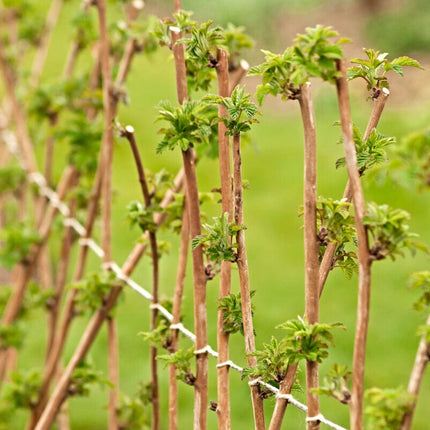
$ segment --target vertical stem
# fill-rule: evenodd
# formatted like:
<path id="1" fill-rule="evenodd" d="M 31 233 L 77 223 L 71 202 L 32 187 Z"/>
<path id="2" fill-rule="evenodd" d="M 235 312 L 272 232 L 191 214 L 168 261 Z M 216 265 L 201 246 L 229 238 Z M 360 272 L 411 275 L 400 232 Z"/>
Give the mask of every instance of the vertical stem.
<path id="1" fill-rule="evenodd" d="M 180 318 L 184 285 L 186 271 L 189 241 L 189 226 L 187 209 L 185 203 L 182 218 L 181 239 L 176 280 L 174 293 L 172 315 L 172 325 L 180 323 Z M 176 366 L 174 363 L 169 365 L 169 430 L 178 430 L 178 382 L 176 378 Z M 175 353 L 177 349 L 179 334 L 178 329 L 171 328 L 172 338 L 170 349 L 170 353 Z"/>
<path id="2" fill-rule="evenodd" d="M 107 319 L 108 343 L 108 369 L 109 381 L 113 384 L 113 388 L 109 391 L 108 422 L 108 426 L 109 430 L 118 430 L 118 419 L 117 415 L 118 405 L 119 379 L 119 351 L 118 338 L 117 325 L 115 320 L 112 316 L 108 316 Z"/>
<path id="3" fill-rule="evenodd" d="M 299 99 L 304 130 L 304 238 L 305 260 L 305 314 L 310 324 L 314 324 L 319 322 L 319 287 L 318 289 L 319 273 L 316 213 L 317 193 L 317 157 L 316 134 L 315 118 L 311 92 L 311 86 L 309 82 L 301 87 L 301 93 Z M 311 419 L 319 415 L 319 397 L 310 391 L 318 387 L 319 383 L 318 362 L 314 362 L 306 361 L 306 386 L 308 414 L 307 430 L 319 429 L 319 422 Z"/>
<path id="4" fill-rule="evenodd" d="M 228 213 L 228 221 L 232 223 L 233 215 L 233 210 L 231 178 L 230 144 L 228 135 L 226 135 L 227 130 L 224 122 L 220 121 L 218 127 L 220 180 L 221 184 L 222 208 L 222 214 Z M 230 399 L 229 367 L 225 365 L 217 368 L 217 405 L 218 429 L 229 430 L 231 426 Z M 228 68 L 228 60 L 227 53 L 221 49 L 217 49 L 217 68 L 218 94 L 223 97 L 228 97 L 229 93 Z M 224 363 L 229 360 L 229 333 L 224 332 L 224 310 L 218 310 L 217 327 L 217 336 L 218 364 Z M 231 286 L 231 262 L 223 261 L 221 265 L 219 292 L 220 299 L 230 294 Z M 222 118 L 227 116 L 227 112 L 224 106 L 218 104 L 218 117 Z"/>
<path id="5" fill-rule="evenodd" d="M 205 430 L 207 425 L 208 385 L 208 354 L 206 350 L 207 344 L 207 336 L 206 279 L 202 247 L 198 246 L 192 251 L 194 294 L 194 319 L 196 338 L 196 373 L 194 405 L 194 430 Z M 192 148 L 182 152 L 183 163 L 186 180 L 186 191 L 191 239 L 201 234 L 201 225 L 198 189 L 195 167 L 195 159 Z M 184 51 L 184 45 L 175 43 L 180 39 L 180 32 L 177 28 L 171 27 L 172 43 L 175 65 L 178 101 L 181 105 L 188 97 L 187 92 L 186 73 Z"/>
<path id="6" fill-rule="evenodd" d="M 357 318 L 353 358 L 353 367 L 351 407 L 351 418 L 350 422 L 351 430 L 362 430 L 365 361 L 366 345 L 369 319 L 371 276 L 371 261 L 369 257 L 369 250 L 367 233 L 362 221 L 365 211 L 365 202 L 358 169 L 354 142 L 346 74 L 346 66 L 344 61 L 337 61 L 337 66 L 342 75 L 337 80 L 338 100 L 347 169 L 349 178 L 352 188 L 358 244 L 359 276 L 358 299 Z"/>
<path id="7" fill-rule="evenodd" d="M 98 13 L 99 23 L 99 51 L 103 85 L 104 130 L 102 144 L 102 163 L 103 173 L 101 187 L 101 196 L 102 206 L 101 210 L 102 222 L 102 233 L 101 242 L 104 253 L 103 262 L 108 263 L 112 260 L 111 251 L 111 227 L 112 183 L 113 147 L 114 140 L 113 131 L 113 122 L 115 114 L 115 107 L 112 96 L 112 88 L 108 30 L 107 26 L 106 7 L 106 0 L 98 0 L 96 4 Z M 109 430 L 116 430 L 118 427 L 117 413 L 118 399 L 118 349 L 117 333 L 114 318 L 108 318 L 109 356 L 109 373 L 113 380 L 114 387 L 109 394 Z"/>
<path id="8" fill-rule="evenodd" d="M 410 430 L 412 423 L 413 416 L 417 401 L 420 388 L 425 370 L 430 360 L 430 343 L 426 339 L 426 335 L 423 334 L 420 341 L 408 386 L 408 392 L 414 396 L 414 399 L 410 410 L 405 414 L 403 418 L 401 430 Z M 427 319 L 426 325 L 430 327 L 430 315 Z"/>
<path id="9" fill-rule="evenodd" d="M 42 36 L 32 65 L 32 69 L 30 79 L 30 85 L 36 86 L 42 72 L 44 66 L 48 51 L 50 39 L 52 34 L 52 30 L 56 23 L 58 19 L 63 4 L 63 0 L 53 0 L 50 8 L 47 15 L 44 32 Z"/>
<path id="10" fill-rule="evenodd" d="M 245 342 L 245 348 L 248 366 L 256 367 L 257 363 L 256 357 L 249 354 L 255 351 L 255 342 L 252 315 L 249 276 L 244 230 L 239 230 L 236 237 L 238 246 L 237 251 L 238 255 L 237 262 L 239 277 L 241 296 L 243 326 Z M 242 196 L 243 192 L 242 179 L 241 162 L 240 135 L 234 135 L 232 148 L 233 154 L 233 178 L 234 200 L 234 219 L 236 225 L 243 225 L 243 201 Z M 251 391 L 255 428 L 257 430 L 265 430 L 263 402 L 258 385 L 251 385 Z"/>
<path id="11" fill-rule="evenodd" d="M 174 0 L 174 13 L 178 13 L 181 9 L 181 0 Z"/>

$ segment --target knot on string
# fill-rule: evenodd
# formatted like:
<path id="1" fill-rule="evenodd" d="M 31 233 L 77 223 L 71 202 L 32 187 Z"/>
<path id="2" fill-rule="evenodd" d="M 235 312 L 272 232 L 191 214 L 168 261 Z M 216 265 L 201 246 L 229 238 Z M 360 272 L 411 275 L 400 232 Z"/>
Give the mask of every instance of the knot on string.
<path id="1" fill-rule="evenodd" d="M 322 414 L 318 414 L 318 415 L 311 417 L 306 417 L 306 422 L 318 422 L 325 421 L 325 419 L 323 415 Z"/>

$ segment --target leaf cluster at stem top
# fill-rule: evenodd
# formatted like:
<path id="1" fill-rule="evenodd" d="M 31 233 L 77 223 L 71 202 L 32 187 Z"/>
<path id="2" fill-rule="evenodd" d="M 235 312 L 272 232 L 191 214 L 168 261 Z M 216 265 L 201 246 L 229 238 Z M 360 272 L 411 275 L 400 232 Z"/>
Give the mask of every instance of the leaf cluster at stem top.
<path id="1" fill-rule="evenodd" d="M 234 136 L 249 131 L 252 123 L 259 123 L 255 116 L 261 113 L 257 110 L 257 106 L 249 99 L 251 98 L 250 94 L 245 94 L 245 87 L 236 86 L 231 95 L 231 97 L 222 97 L 213 95 L 207 96 L 203 99 L 206 101 L 211 101 L 217 104 L 224 106 L 229 116 L 221 118 L 221 119 L 225 124 L 227 128 L 227 134 Z"/>
<path id="2" fill-rule="evenodd" d="M 309 324 L 306 319 L 297 316 L 297 319 L 293 319 L 277 326 L 276 328 L 285 330 L 286 334 L 284 338 L 285 348 L 289 358 L 290 363 L 295 363 L 303 359 L 312 362 L 320 362 L 328 356 L 328 350 L 329 344 L 334 344 L 334 338 L 331 332 L 334 328 L 346 328 L 340 323 L 319 323 Z"/>
<path id="3" fill-rule="evenodd" d="M 174 107 L 168 100 L 160 103 L 158 107 L 159 114 L 155 121 L 167 121 L 168 127 L 162 128 L 157 132 L 163 136 L 162 141 L 158 144 L 156 152 L 159 154 L 168 149 L 172 150 L 178 146 L 184 151 L 191 147 L 199 145 L 210 145 L 216 141 L 217 137 L 212 128 L 216 124 L 217 114 L 215 107 L 201 101 L 186 101 L 181 105 Z"/>
<path id="4" fill-rule="evenodd" d="M 409 213 L 401 209 L 394 209 L 386 205 L 379 205 L 372 202 L 367 204 L 365 215 L 363 219 L 363 224 L 371 235 L 372 241 L 369 245 L 370 247 L 370 255 L 372 260 L 378 260 L 385 259 L 388 255 L 393 261 L 397 255 L 404 256 L 402 248 L 408 248 L 412 254 L 418 249 L 429 252 L 426 246 L 414 240 L 418 235 L 410 232 L 408 223 L 410 218 Z"/>
<path id="5" fill-rule="evenodd" d="M 262 84 L 257 87 L 256 97 L 260 105 L 268 94 L 276 96 L 280 94 L 283 99 L 297 99 L 300 93 L 300 86 L 307 82 L 311 77 L 317 77 L 333 83 L 338 73 L 336 67 L 335 60 L 343 58 L 343 54 L 340 45 L 346 42 L 346 39 L 338 39 L 333 43 L 329 40 L 339 34 L 331 28 L 318 25 L 314 28 L 307 28 L 305 34 L 299 34 L 295 40 L 293 46 L 287 48 L 281 56 L 268 51 L 262 51 L 265 55 L 265 62 L 251 69 L 249 75 L 262 75 Z"/>
<path id="6" fill-rule="evenodd" d="M 348 381 L 352 374 L 348 369 L 347 366 L 343 366 L 336 363 L 332 365 L 330 370 L 324 378 L 324 382 L 320 387 L 316 389 L 312 389 L 311 391 L 319 395 L 324 394 L 333 397 L 342 403 L 345 404 L 349 403 L 351 398 L 351 394 L 348 388 Z"/>
<path id="7" fill-rule="evenodd" d="M 351 63 L 355 65 L 348 70 L 348 79 L 353 80 L 351 79 L 361 78 L 365 80 L 367 84 L 367 88 L 371 93 L 371 98 L 377 98 L 383 88 L 389 88 L 388 80 L 386 75 L 388 71 L 392 70 L 401 76 L 403 76 L 403 67 L 406 66 L 421 68 L 419 62 L 407 56 L 398 57 L 391 61 L 387 59 L 388 53 L 381 53 L 378 51 L 371 49 L 363 49 L 368 59 L 360 59 L 356 58 L 351 60 Z"/>

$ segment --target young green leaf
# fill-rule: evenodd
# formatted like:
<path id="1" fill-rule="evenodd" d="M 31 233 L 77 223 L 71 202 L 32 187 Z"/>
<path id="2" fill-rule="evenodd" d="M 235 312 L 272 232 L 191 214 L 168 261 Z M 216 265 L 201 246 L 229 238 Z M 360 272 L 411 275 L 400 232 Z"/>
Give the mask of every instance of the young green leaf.
<path id="1" fill-rule="evenodd" d="M 408 412 L 412 406 L 413 400 L 413 396 L 401 387 L 394 389 L 388 389 L 372 388 L 365 391 L 365 397 L 368 401 L 368 405 L 365 409 L 365 413 L 367 417 L 367 428 L 371 428 L 375 430 L 379 430 L 396 429 L 400 428 L 404 414 Z"/>

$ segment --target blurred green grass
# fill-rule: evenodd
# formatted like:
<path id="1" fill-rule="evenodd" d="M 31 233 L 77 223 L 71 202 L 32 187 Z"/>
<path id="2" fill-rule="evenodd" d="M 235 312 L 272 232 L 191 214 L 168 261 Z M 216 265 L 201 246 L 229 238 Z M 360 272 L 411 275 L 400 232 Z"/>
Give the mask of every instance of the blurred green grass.
<path id="1" fill-rule="evenodd" d="M 252 187 L 244 195 L 246 235 L 252 289 L 257 289 L 255 321 L 257 347 L 269 341 L 271 335 L 281 336 L 274 326 L 304 312 L 303 242 L 301 227 L 302 220 L 296 216 L 302 199 L 302 132 L 298 106 L 280 108 L 269 101 L 264 107 L 261 121 L 251 133 L 252 143 L 245 145 L 243 156 L 243 174 Z M 374 265 L 371 315 L 366 373 L 366 386 L 394 387 L 400 385 L 406 386 L 418 342 L 414 334 L 421 318 L 412 311 L 413 296 L 405 288 L 408 273 L 428 268 L 428 259 L 421 255 L 413 259 L 408 255 L 394 263 L 384 261 Z M 154 171 L 163 167 L 175 172 L 180 166 L 180 156 L 177 151 L 156 157 L 154 148 L 158 142 L 155 105 L 162 99 L 175 100 L 173 63 L 166 50 L 149 59 L 138 57 L 133 65 L 128 85 L 132 105 L 120 108 L 119 121 L 134 126 L 146 167 Z M 149 328 L 149 304 L 134 292 L 126 289 L 123 300 L 117 310 L 120 344 L 121 391 L 130 395 L 136 390 L 138 380 L 149 380 L 148 346 L 137 334 Z M 318 156 L 319 168 L 318 193 L 336 198 L 341 196 L 346 180 L 345 170 L 334 170 L 335 160 L 342 154 L 342 146 L 337 144 L 340 130 L 332 125 L 338 118 L 334 88 L 324 86 L 317 89 L 316 108 L 319 151 Z M 342 321 L 348 330 L 336 333 L 336 346 L 321 370 L 322 376 L 332 362 L 351 365 L 357 290 L 356 276 L 348 283 L 340 273 L 331 273 L 321 301 L 321 320 L 326 321 Z M 141 198 L 131 155 L 126 142 L 118 141 L 115 149 L 114 176 L 115 200 L 113 210 L 113 251 L 115 260 L 122 264 L 138 237 L 138 232 L 130 230 L 125 221 L 125 208 L 129 201 Z M 368 199 L 407 209 L 412 215 L 412 230 L 420 233 L 423 240 L 429 244 L 430 195 L 396 187 L 389 183 L 365 182 L 365 192 Z M 107 391 L 96 387 L 89 398 L 70 400 L 72 428 L 97 430 L 106 428 Z M 391 108 L 389 102 L 379 128 L 382 132 L 399 138 L 428 125 L 429 106 Z M 232 370 L 231 374 L 233 430 L 252 429 L 252 415 L 248 385 Z M 49 80 L 59 76 L 64 62 L 68 23 L 76 1 L 65 5 L 59 27 L 56 31 L 44 79 Z M 44 348 L 43 330 L 44 318 L 32 320 L 26 347 L 20 357 L 20 366 L 29 367 L 41 366 Z M 172 243 L 171 254 L 161 260 L 161 295 L 172 296 L 175 277 L 178 241 L 176 237 L 166 236 Z M 192 428 L 193 388 L 180 384 L 179 410 L 180 428 Z M 198 166 L 198 179 L 202 192 L 219 186 L 217 164 L 212 160 L 202 160 Z M 218 278 L 207 284 L 210 345 L 216 346 L 216 307 Z M 348 428 L 347 408 L 329 399 L 322 399 L 322 412 L 328 418 Z M 429 420 L 425 405 L 430 393 L 430 384 L 423 383 L 414 429 L 425 429 Z M 91 351 L 92 360 L 100 368 L 106 370 L 106 335 L 103 330 Z M 353 96 L 352 109 L 356 123 L 363 128 L 371 109 L 371 103 Z M 184 324 L 193 329 L 191 268 L 185 285 Z M 147 258 L 139 264 L 133 278 L 149 289 L 151 268 Z M 232 339 L 232 359 L 241 365 L 245 365 L 243 338 L 236 334 Z M 86 323 L 81 320 L 75 323 L 66 351 L 66 359 L 71 355 Z M 304 428 L 304 415 L 290 406 L 285 428 Z M 165 371 L 160 371 L 162 411 L 167 411 L 167 376 Z M 210 358 L 210 399 L 216 400 L 215 360 Z M 216 429 L 216 414 L 209 412 L 208 429 Z M 209 218 L 219 214 L 219 208 L 212 205 L 205 209 Z M 62 171 L 62 150 L 58 149 L 57 175 Z M 265 403 L 268 418 L 275 402 L 269 398 Z M 17 415 L 14 428 L 22 428 L 23 415 Z M 97 270 L 98 261 L 91 257 L 90 270 Z M 167 428 L 167 414 L 162 412 L 162 428 Z M 233 290 L 238 291 L 237 277 L 234 273 Z M 81 60 L 80 67 L 85 68 L 86 57 Z M 303 393 L 296 393 L 299 398 L 304 399 Z"/>

